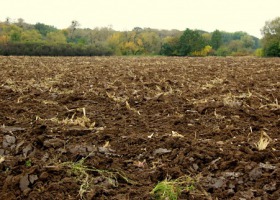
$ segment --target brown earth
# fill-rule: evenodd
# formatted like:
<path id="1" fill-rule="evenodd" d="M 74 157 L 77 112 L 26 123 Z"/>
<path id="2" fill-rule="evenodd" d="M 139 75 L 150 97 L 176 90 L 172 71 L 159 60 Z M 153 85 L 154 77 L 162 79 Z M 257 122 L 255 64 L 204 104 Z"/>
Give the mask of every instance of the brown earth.
<path id="1" fill-rule="evenodd" d="M 184 180 L 184 188 L 178 199 L 280 199 L 280 138 L 279 134 L 280 122 L 280 59 L 242 58 L 205 58 L 127 57 L 0 57 L 0 187 L 0 199 L 153 199 L 157 198 L 151 192 L 160 181 Z M 270 144 L 263 150 L 258 150 L 257 144 L 261 137 Z"/>

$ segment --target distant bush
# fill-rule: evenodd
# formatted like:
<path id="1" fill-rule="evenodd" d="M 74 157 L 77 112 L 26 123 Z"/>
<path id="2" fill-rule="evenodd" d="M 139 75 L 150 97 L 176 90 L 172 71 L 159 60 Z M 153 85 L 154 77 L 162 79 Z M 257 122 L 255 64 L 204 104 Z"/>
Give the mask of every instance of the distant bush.
<path id="1" fill-rule="evenodd" d="M 233 52 L 229 55 L 232 56 L 237 56 L 235 57 L 244 56 L 248 56 L 253 55 L 251 53 L 244 51 L 240 51 L 238 52 Z"/>
<path id="2" fill-rule="evenodd" d="M 273 41 L 268 44 L 266 46 L 264 50 L 265 54 L 265 56 L 272 57 L 280 57 L 280 42 L 274 41 Z"/>
<path id="3" fill-rule="evenodd" d="M 110 48 L 106 46 L 101 44 L 95 45 L 90 45 L 68 44 L 57 44 L 35 43 L 22 43 L 18 42 L 20 43 L 12 43 L 0 44 L 0 54 L 3 55 L 10 56 L 8 55 L 25 56 L 33 56 L 31 55 L 38 56 L 108 56 L 113 54 L 113 52 Z"/>
<path id="4" fill-rule="evenodd" d="M 230 55 L 231 52 L 230 51 L 226 46 L 222 46 L 220 47 L 216 50 L 215 55 L 220 56 L 226 56 Z"/>
<path id="5" fill-rule="evenodd" d="M 213 50 L 211 46 L 208 45 L 206 46 L 201 50 L 199 51 L 192 52 L 191 55 L 194 56 L 204 57 L 210 55 Z"/>
<path id="6" fill-rule="evenodd" d="M 257 50 L 256 48 L 255 54 L 254 52 L 255 56 L 259 57 L 263 57 L 264 55 L 264 50 L 262 48 L 258 48 Z"/>

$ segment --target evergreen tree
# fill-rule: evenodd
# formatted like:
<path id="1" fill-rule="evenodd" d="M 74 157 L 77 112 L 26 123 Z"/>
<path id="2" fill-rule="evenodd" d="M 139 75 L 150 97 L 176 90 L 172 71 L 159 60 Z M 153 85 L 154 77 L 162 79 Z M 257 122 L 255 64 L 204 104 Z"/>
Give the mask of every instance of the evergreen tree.
<path id="1" fill-rule="evenodd" d="M 191 53 L 195 51 L 199 51 L 203 49 L 205 45 L 205 41 L 201 34 L 196 30 L 186 29 L 183 34 L 180 38 L 179 43 L 179 55 L 182 56 L 191 55 Z"/>
<path id="2" fill-rule="evenodd" d="M 222 44 L 222 35 L 220 31 L 219 30 L 215 30 L 212 34 L 211 41 L 210 43 L 213 49 L 217 50 Z"/>

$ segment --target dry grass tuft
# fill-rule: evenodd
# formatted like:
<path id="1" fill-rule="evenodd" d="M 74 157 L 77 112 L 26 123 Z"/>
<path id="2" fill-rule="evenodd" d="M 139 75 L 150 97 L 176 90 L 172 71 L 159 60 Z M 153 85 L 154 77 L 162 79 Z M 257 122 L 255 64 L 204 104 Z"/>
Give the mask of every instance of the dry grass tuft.
<path id="1" fill-rule="evenodd" d="M 268 145 L 272 140 L 267 134 L 266 132 L 262 131 L 261 134 L 259 141 L 256 143 L 255 144 L 256 148 L 260 151 L 264 150 L 266 149 Z"/>
<path id="2" fill-rule="evenodd" d="M 224 79 L 220 78 L 216 78 L 212 80 L 211 80 L 204 85 L 202 87 L 203 90 L 211 89 L 217 87 L 217 86 L 222 84 L 224 81 Z"/>
<path id="3" fill-rule="evenodd" d="M 252 94 L 249 89 L 247 93 L 242 93 L 238 95 L 234 95 L 231 93 L 227 94 L 223 99 L 223 103 L 225 106 L 234 107 L 240 107 L 244 102 L 244 100 L 249 99 L 252 97 Z"/>
<path id="4" fill-rule="evenodd" d="M 36 120 L 46 121 L 49 120 L 58 124 L 69 125 L 79 126 L 87 128 L 92 129 L 95 127 L 95 122 L 91 122 L 91 121 L 86 115 L 85 107 L 80 109 L 76 109 L 77 111 L 81 111 L 83 112 L 83 116 L 81 117 L 74 117 L 76 116 L 76 112 L 73 114 L 71 118 L 68 118 L 68 117 L 62 120 L 59 120 L 57 117 L 49 119 L 42 119 L 38 116 L 36 116 Z M 67 111 L 72 111 L 70 110 L 69 110 Z"/>
<path id="5" fill-rule="evenodd" d="M 178 133 L 179 132 L 173 131 L 172 130 L 171 136 L 177 138 L 183 138 L 184 136 L 183 135 Z"/>
<path id="6" fill-rule="evenodd" d="M 260 109 L 263 108 L 274 110 L 276 110 L 280 109 L 280 106 L 278 102 L 278 98 L 277 100 L 276 98 L 274 103 L 272 103 L 260 106 Z"/>
<path id="7" fill-rule="evenodd" d="M 109 93 L 110 92 L 106 92 L 106 94 L 108 97 L 109 98 L 116 102 L 117 103 L 123 103 L 127 101 L 128 99 L 128 97 L 124 97 L 116 96 L 115 92 Z"/>
<path id="8" fill-rule="evenodd" d="M 5 157 L 0 155 L 0 164 L 4 162 L 5 161 Z"/>
<path id="9" fill-rule="evenodd" d="M 134 108 L 133 109 L 127 101 L 125 102 L 126 104 L 126 108 L 131 111 L 139 115 L 141 115 L 139 111 Z"/>

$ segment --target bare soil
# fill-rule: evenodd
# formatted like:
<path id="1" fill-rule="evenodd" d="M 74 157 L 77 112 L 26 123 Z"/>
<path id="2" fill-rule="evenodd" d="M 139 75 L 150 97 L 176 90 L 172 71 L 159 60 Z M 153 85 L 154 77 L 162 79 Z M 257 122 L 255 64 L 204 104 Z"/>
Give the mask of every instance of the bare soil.
<path id="1" fill-rule="evenodd" d="M 193 190 L 183 190 L 178 199 L 280 199 L 280 104 L 280 58 L 265 59 L 249 57 L 239 58 L 216 58 L 118 57 L 0 57 L 0 199 L 155 199 L 151 192 L 158 182 L 165 180 L 174 180 L 187 175 L 192 181 Z M 269 143 L 262 151 L 257 148 L 261 135 Z"/>

